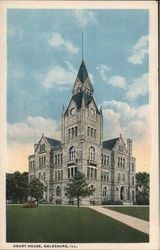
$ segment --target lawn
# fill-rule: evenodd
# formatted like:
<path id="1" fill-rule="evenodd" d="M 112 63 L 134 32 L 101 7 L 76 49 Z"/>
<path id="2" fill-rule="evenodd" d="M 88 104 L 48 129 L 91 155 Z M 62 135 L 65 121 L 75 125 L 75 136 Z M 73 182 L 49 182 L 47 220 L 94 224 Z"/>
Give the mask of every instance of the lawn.
<path id="1" fill-rule="evenodd" d="M 148 221 L 149 221 L 149 207 L 107 207 L 105 208 L 109 209 L 122 213 L 138 218 Z"/>
<path id="2" fill-rule="evenodd" d="M 116 242 L 118 243 L 123 242 L 127 243 L 132 242 L 148 242 L 149 236 L 126 225 L 113 219 L 88 208 L 62 207 L 41 206 L 37 208 L 24 208 L 21 206 L 13 206 L 9 205 L 11 206 L 7 206 L 7 242 L 45 242 L 49 243 L 53 242 L 60 243 L 105 243 L 103 242 L 110 243 Z"/>

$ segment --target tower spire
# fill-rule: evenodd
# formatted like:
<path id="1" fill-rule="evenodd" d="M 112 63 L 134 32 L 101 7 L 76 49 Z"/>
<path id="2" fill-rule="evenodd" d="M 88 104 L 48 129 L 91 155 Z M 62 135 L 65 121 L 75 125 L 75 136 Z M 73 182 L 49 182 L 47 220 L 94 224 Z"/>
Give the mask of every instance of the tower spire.
<path id="1" fill-rule="evenodd" d="M 83 57 L 83 31 L 82 34 L 82 62 L 84 58 Z"/>

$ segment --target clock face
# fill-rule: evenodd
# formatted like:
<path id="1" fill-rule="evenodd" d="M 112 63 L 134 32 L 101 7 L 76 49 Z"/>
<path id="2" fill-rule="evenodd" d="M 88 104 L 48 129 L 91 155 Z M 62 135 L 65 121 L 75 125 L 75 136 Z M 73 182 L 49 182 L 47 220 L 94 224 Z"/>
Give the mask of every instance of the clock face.
<path id="1" fill-rule="evenodd" d="M 70 112 L 72 114 L 70 115 L 75 115 L 75 108 L 72 108 Z"/>
<path id="2" fill-rule="evenodd" d="M 91 115 L 93 116 L 94 114 L 94 109 L 92 108 L 91 107 L 90 114 Z"/>

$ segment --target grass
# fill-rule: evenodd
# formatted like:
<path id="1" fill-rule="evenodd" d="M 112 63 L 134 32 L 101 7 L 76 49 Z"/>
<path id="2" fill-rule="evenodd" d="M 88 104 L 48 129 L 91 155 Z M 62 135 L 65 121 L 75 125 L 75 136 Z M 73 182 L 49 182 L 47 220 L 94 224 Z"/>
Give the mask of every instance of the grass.
<path id="1" fill-rule="evenodd" d="M 49 243 L 53 242 L 60 243 L 104 243 L 123 242 L 127 243 L 132 242 L 149 242 L 149 236 L 124 224 L 113 219 L 88 208 L 62 207 L 41 206 L 37 208 L 24 208 L 21 206 L 13 206 L 9 205 L 11 206 L 7 206 L 7 242 L 45 242 Z"/>
<path id="2" fill-rule="evenodd" d="M 122 213 L 138 218 L 139 218 L 143 220 L 149 221 L 149 207 L 107 207 L 107 209 L 109 209 Z"/>

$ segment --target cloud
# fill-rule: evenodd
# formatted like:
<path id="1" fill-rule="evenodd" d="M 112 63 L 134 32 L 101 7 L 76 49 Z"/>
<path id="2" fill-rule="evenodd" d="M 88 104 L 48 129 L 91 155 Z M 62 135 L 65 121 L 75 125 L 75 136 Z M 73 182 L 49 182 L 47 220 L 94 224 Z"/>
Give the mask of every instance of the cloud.
<path id="1" fill-rule="evenodd" d="M 10 80 L 11 78 L 11 82 L 16 82 L 17 84 L 17 81 L 24 79 L 25 75 L 25 72 L 23 66 L 20 64 L 16 64 L 12 62 L 9 62 L 8 65 L 8 76 Z"/>
<path id="2" fill-rule="evenodd" d="M 8 124 L 8 138 L 9 142 L 21 143 L 22 145 L 29 142 L 32 143 L 36 143 L 40 138 L 42 134 L 43 132 L 45 136 L 50 137 L 55 139 L 59 139 L 60 137 L 60 131 L 58 122 L 55 120 L 48 118 L 47 119 L 43 117 L 37 116 L 38 117 L 29 116 L 22 122 L 12 124 Z"/>
<path id="3" fill-rule="evenodd" d="M 75 17 L 78 23 L 78 24 L 79 27 L 83 27 L 87 25 L 88 24 L 94 24 L 96 23 L 96 19 L 94 14 L 93 11 L 87 10 L 75 10 Z"/>
<path id="4" fill-rule="evenodd" d="M 124 88 L 128 87 L 127 86 L 127 84 L 124 77 L 117 75 L 113 75 L 115 76 L 110 77 L 107 82 L 111 85 L 115 87 Z"/>
<path id="5" fill-rule="evenodd" d="M 110 101 L 106 101 L 102 104 L 103 110 L 104 124 L 104 134 L 106 138 L 110 138 L 119 136 L 120 132 L 125 138 L 130 137 L 134 139 L 134 140 L 148 143 L 150 136 L 150 120 L 149 105 L 145 105 L 135 108 L 136 107 L 131 107 L 128 103 L 124 102 L 121 102 L 114 100 Z"/>
<path id="6" fill-rule="evenodd" d="M 149 37 L 147 36 L 142 36 L 132 48 L 131 50 L 131 54 L 128 58 L 128 61 L 133 64 L 142 64 L 144 61 L 145 57 L 148 53 L 148 51 Z"/>
<path id="7" fill-rule="evenodd" d="M 106 73 L 112 69 L 108 66 L 103 64 L 101 64 L 97 66 L 96 69 L 100 71 L 101 79 L 102 77 L 103 81 L 106 81 L 107 79 Z"/>
<path id="8" fill-rule="evenodd" d="M 55 85 L 59 87 L 63 87 L 67 85 L 73 85 L 73 82 L 76 77 L 77 71 L 68 61 L 66 62 L 67 68 L 64 68 L 58 65 L 55 66 L 48 71 L 45 76 L 42 82 L 43 85 L 47 88 L 51 88 L 55 86 Z"/>
<path id="9" fill-rule="evenodd" d="M 148 92 L 149 88 L 148 79 L 148 73 L 146 73 L 142 75 L 138 78 L 134 79 L 130 85 L 128 86 L 128 90 L 126 94 L 126 98 L 129 99 L 133 100 L 137 98 L 139 96 L 145 96 Z"/>
<path id="10" fill-rule="evenodd" d="M 52 47 L 57 48 L 66 48 L 69 52 L 73 54 L 77 54 L 79 50 L 79 48 L 78 48 L 71 43 L 70 41 L 66 40 L 62 37 L 60 33 L 56 32 L 54 32 L 48 41 L 48 42 Z"/>

